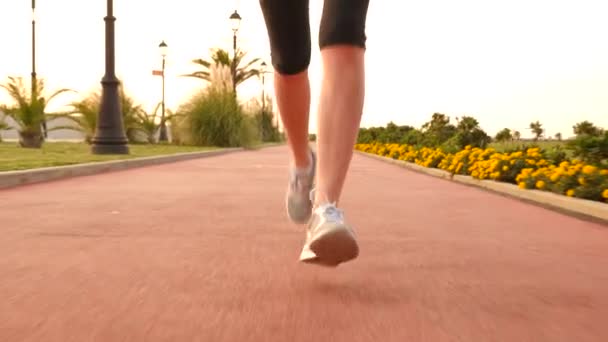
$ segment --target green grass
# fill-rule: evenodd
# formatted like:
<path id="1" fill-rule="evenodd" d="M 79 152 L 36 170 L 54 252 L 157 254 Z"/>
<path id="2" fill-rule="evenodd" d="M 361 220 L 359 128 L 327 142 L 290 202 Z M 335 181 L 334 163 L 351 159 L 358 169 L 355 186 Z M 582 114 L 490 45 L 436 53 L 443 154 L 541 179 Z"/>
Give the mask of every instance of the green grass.
<path id="1" fill-rule="evenodd" d="M 550 149 L 557 146 L 564 148 L 566 147 L 566 141 L 535 141 L 523 140 L 521 141 L 493 142 L 488 147 L 494 148 L 497 152 L 503 152 L 509 150 L 519 149 L 536 146 L 540 147 L 542 149 Z"/>
<path id="2" fill-rule="evenodd" d="M 19 147 L 16 142 L 2 142 L 0 145 L 0 171 L 22 170 L 53 166 L 70 165 L 83 163 L 116 160 L 190 152 L 218 149 L 214 147 L 180 146 L 164 144 L 152 145 L 129 145 L 130 155 L 92 155 L 90 145 L 83 143 L 57 142 L 46 142 L 41 149 L 28 149 Z"/>

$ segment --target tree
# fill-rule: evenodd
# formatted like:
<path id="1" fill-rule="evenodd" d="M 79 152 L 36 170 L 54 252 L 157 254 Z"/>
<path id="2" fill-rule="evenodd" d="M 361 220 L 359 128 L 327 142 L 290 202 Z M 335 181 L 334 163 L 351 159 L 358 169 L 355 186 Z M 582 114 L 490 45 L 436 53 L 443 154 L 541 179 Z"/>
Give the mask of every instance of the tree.
<path id="1" fill-rule="evenodd" d="M 64 117 L 71 121 L 72 125 L 68 125 L 55 128 L 56 129 L 68 129 L 80 132 L 85 136 L 85 142 L 90 143 L 93 136 L 94 136 L 97 124 L 97 118 L 100 108 L 101 97 L 99 93 L 91 93 L 84 99 L 71 103 L 72 110 L 66 113 Z M 141 105 L 136 105 L 135 100 L 127 95 L 121 82 L 119 85 L 119 94 L 121 106 L 121 112 L 127 138 L 132 143 L 139 141 L 137 134 L 139 132 L 144 132 L 142 129 L 142 115 L 146 114 Z M 166 117 L 165 121 L 169 121 Z"/>
<path id="2" fill-rule="evenodd" d="M 3 131 L 12 129 L 12 128 L 6 121 L 6 115 L 0 112 L 0 142 L 2 142 L 2 137 L 1 132 Z"/>
<path id="3" fill-rule="evenodd" d="M 422 129 L 424 136 L 424 144 L 428 146 L 433 147 L 438 146 L 445 142 L 456 133 L 456 127 L 450 123 L 450 118 L 444 114 L 438 113 L 434 113 L 430 121 L 423 124 Z"/>
<path id="4" fill-rule="evenodd" d="M 562 139 L 562 134 L 558 132 L 558 133 L 555 134 L 555 138 L 559 141 L 563 140 Z"/>
<path id="5" fill-rule="evenodd" d="M 496 134 L 495 139 L 500 142 L 512 140 L 513 139 L 513 135 L 510 129 L 508 128 L 504 128 Z"/>
<path id="6" fill-rule="evenodd" d="M 486 146 L 492 139 L 480 128 L 479 123 L 476 119 L 470 116 L 464 116 L 461 118 L 457 118 L 456 134 L 455 135 L 459 149 L 469 145 L 482 148 Z"/>
<path id="7" fill-rule="evenodd" d="M 247 52 L 237 50 L 236 57 L 233 59 L 227 51 L 222 49 L 217 48 L 211 50 L 211 61 L 200 58 L 192 61 L 195 64 L 201 67 L 203 69 L 182 76 L 196 78 L 211 82 L 211 67 L 219 65 L 227 66 L 231 70 L 236 69 L 235 73 L 231 75 L 234 89 L 239 85 L 252 77 L 260 75 L 260 70 L 253 67 L 256 63 L 260 62 L 260 58 L 254 58 L 244 65 L 240 66 L 244 61 Z"/>
<path id="8" fill-rule="evenodd" d="M 529 129 L 530 128 L 531 129 L 535 136 L 534 140 L 537 141 L 543 135 L 544 131 L 543 127 L 542 129 L 542 124 L 538 121 L 530 123 Z"/>
<path id="9" fill-rule="evenodd" d="M 396 143 L 411 144 L 411 142 L 405 142 L 404 139 L 411 132 L 415 130 L 413 127 L 406 125 L 398 126 L 393 122 L 389 122 L 386 127 L 379 127 L 361 128 L 358 135 L 357 142 L 362 143 L 380 142 L 383 143 Z"/>
<path id="10" fill-rule="evenodd" d="M 65 117 L 73 124 L 63 128 L 77 131 L 83 134 L 86 143 L 90 144 L 95 134 L 99 109 L 100 97 L 99 95 L 95 93 L 79 101 L 73 102 L 71 104 L 73 110 L 71 114 Z"/>
<path id="11" fill-rule="evenodd" d="M 597 127 L 592 123 L 588 121 L 584 121 L 580 122 L 573 126 L 573 130 L 575 135 L 577 136 L 584 135 L 595 136 L 599 136 L 601 135 L 603 130 L 601 128 Z"/>
<path id="12" fill-rule="evenodd" d="M 0 110 L 16 122 L 20 140 L 20 146 L 28 148 L 41 148 L 43 139 L 42 126 L 45 121 L 49 121 L 64 116 L 66 113 L 47 113 L 46 110 L 48 103 L 61 94 L 73 90 L 67 89 L 61 89 L 54 92 L 48 97 L 44 97 L 44 83 L 43 79 L 37 79 L 34 87 L 30 90 L 26 89 L 21 78 L 9 77 L 9 83 L 0 86 L 6 90 L 8 94 L 14 101 L 14 105 L 10 106 L 4 105 L 0 106 Z M 56 127 L 51 130 L 56 130 L 61 128 Z"/>
<path id="13" fill-rule="evenodd" d="M 519 131 L 515 130 L 514 132 L 513 130 L 513 139 L 514 139 L 518 141 L 521 139 L 521 135 Z"/>
<path id="14" fill-rule="evenodd" d="M 587 163 L 594 164 L 604 168 L 608 168 L 608 131 L 604 131 L 603 133 L 595 136 L 587 134 L 583 134 L 579 135 L 568 143 L 568 147 L 573 151 L 573 155 L 578 158 Z"/>

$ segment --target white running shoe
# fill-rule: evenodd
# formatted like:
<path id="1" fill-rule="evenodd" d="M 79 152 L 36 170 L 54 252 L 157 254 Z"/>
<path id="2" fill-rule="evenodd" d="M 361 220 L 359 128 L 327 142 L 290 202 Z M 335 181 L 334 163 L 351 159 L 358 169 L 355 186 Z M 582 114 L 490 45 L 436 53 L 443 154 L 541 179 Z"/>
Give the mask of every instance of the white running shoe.
<path id="1" fill-rule="evenodd" d="M 336 208 L 335 204 L 324 204 L 317 207 L 313 212 L 308 225 L 306 240 L 300 256 L 300 261 L 315 264 L 332 267 L 336 267 L 341 263 L 349 261 L 356 258 L 359 253 L 359 249 L 353 229 L 345 223 L 342 210 Z"/>
<path id="2" fill-rule="evenodd" d="M 316 154 L 311 150 L 311 164 L 308 170 L 298 170 L 292 166 L 290 170 L 290 177 L 286 197 L 286 205 L 289 218 L 294 222 L 300 224 L 304 224 L 310 219 L 312 211 L 312 203 L 309 195 L 314 186 L 316 166 Z"/>

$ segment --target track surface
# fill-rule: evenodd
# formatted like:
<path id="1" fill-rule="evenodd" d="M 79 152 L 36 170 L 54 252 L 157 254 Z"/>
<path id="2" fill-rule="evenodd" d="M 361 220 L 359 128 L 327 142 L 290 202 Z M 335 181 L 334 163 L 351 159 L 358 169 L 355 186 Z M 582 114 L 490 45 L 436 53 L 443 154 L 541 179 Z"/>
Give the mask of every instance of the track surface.
<path id="1" fill-rule="evenodd" d="M 535 341 L 608 341 L 608 228 L 480 190 L 423 175 L 355 154 L 341 205 L 359 235 L 361 251 L 359 259 L 331 270 L 296 262 L 304 238 L 303 227 L 287 222 L 283 201 L 287 178 L 285 146 L 22 187 L 0 191 L 0 340 L 9 342 L 74 341 L 306 341 L 464 341 Z"/>

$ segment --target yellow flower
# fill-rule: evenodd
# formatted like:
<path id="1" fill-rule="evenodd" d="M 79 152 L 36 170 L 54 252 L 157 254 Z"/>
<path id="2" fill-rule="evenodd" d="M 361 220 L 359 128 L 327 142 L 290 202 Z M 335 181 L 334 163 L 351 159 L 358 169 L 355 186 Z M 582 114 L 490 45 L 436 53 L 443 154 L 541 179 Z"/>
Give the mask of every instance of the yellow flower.
<path id="1" fill-rule="evenodd" d="M 554 173 L 550 176 L 551 181 L 553 182 L 557 182 L 560 176 L 560 173 L 556 172 Z"/>
<path id="2" fill-rule="evenodd" d="M 461 161 L 460 164 L 459 162 L 456 168 L 456 173 L 460 173 L 461 170 L 464 165 Z"/>
<path id="3" fill-rule="evenodd" d="M 585 185 L 586 183 L 586 181 L 584 177 L 579 177 L 578 179 L 578 183 L 581 185 Z"/>
<path id="4" fill-rule="evenodd" d="M 602 196 L 603 198 L 608 199 L 608 188 L 604 190 L 602 194 Z"/>
<path id="5" fill-rule="evenodd" d="M 589 165 L 587 165 L 583 167 L 582 171 L 583 173 L 588 175 L 593 173 L 595 172 L 597 168 L 595 166 Z"/>
<path id="6" fill-rule="evenodd" d="M 509 170 L 508 165 L 507 167 L 506 165 L 502 167 L 502 171 L 508 171 Z"/>
<path id="7" fill-rule="evenodd" d="M 541 180 L 540 180 L 536 182 L 536 187 L 539 189 L 543 189 L 545 186 L 545 182 Z"/>
<path id="8" fill-rule="evenodd" d="M 518 187 L 522 189 L 526 189 L 526 183 L 524 182 L 519 182 Z"/>
<path id="9" fill-rule="evenodd" d="M 569 197 L 573 197 L 575 193 L 576 192 L 572 189 L 568 189 L 570 190 L 567 190 L 566 195 Z"/>
<path id="10" fill-rule="evenodd" d="M 604 176 L 608 175 L 608 169 L 604 169 L 600 171 L 600 175 Z"/>

